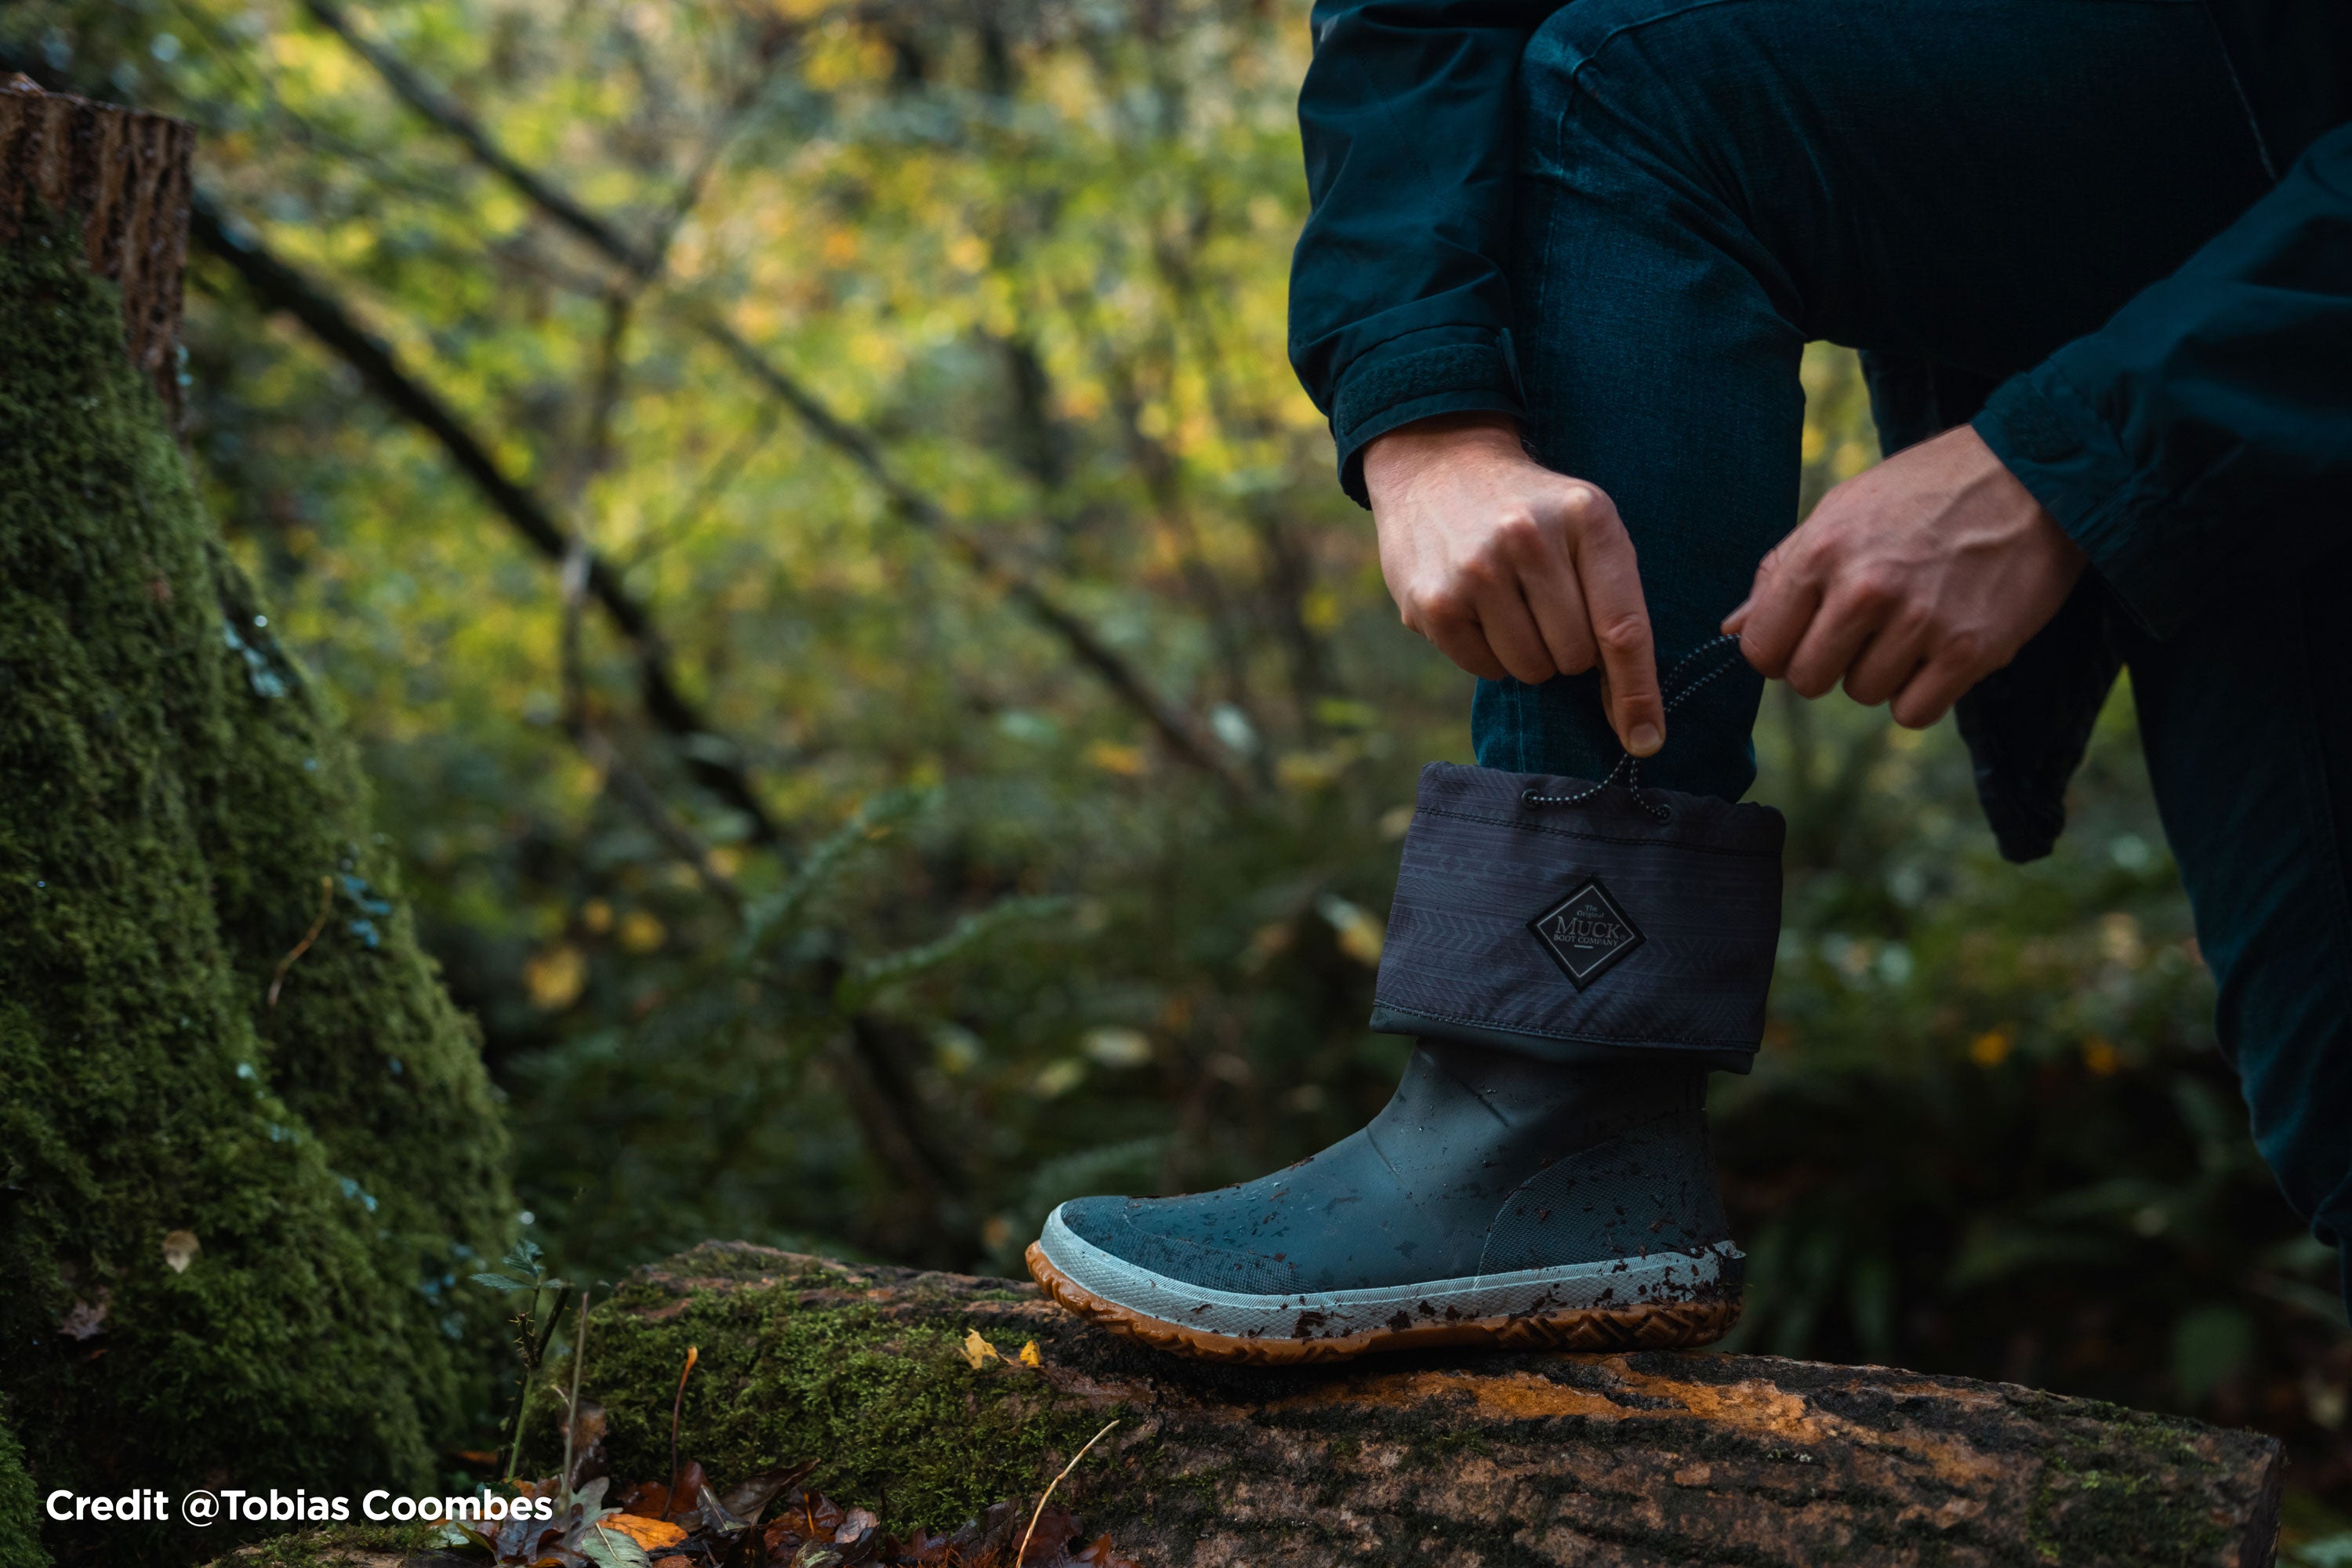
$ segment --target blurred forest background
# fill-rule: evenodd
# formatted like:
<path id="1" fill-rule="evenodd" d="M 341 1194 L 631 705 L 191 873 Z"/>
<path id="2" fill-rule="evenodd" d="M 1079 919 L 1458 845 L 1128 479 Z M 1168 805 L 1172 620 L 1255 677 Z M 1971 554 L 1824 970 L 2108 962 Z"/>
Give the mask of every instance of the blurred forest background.
<path id="1" fill-rule="evenodd" d="M 1285 268 L 1305 205 L 1292 104 L 1307 50 L 1304 0 L 22 0 L 0 11 L 0 63 L 58 86 L 186 116 L 202 130 L 186 343 L 189 439 L 210 503 L 289 639 L 346 705 L 426 934 L 509 1102 L 526 1228 L 568 1274 L 607 1277 L 710 1236 L 1007 1273 L 1053 1203 L 1089 1191 L 1186 1189 L 1253 1175 L 1351 1131 L 1385 1099 L 1406 1047 L 1364 1029 L 1392 868 L 1420 763 L 1465 756 L 1467 680 L 1396 625 L 1362 516 L 1335 489 L 1328 437 L 1283 363 Z M 1790 814 L 1789 921 L 1759 1070 L 1715 1088 L 1720 1157 L 1753 1280 L 1737 1348 L 2000 1377 L 2265 1427 L 2290 1439 L 2303 1534 L 2326 1536 L 2352 1489 L 2351 1363 L 2330 1253 L 2303 1235 L 2259 1163 L 2209 1023 L 2210 987 L 2146 789 L 2127 691 L 2110 705 L 2056 856 L 2023 869 L 1998 862 L 1949 725 L 1912 735 L 1837 697 L 1813 705 L 1768 694 L 1758 795 Z M 1806 500 L 1874 460 L 1875 442 L 1851 355 L 1821 347 L 1807 360 Z M 2303 1559 L 2352 1563 L 2349 1536 Z"/>

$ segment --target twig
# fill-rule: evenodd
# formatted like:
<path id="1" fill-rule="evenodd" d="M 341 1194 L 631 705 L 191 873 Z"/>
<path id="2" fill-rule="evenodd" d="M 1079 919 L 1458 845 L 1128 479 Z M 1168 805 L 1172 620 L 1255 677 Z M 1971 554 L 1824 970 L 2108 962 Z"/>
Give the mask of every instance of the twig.
<path id="1" fill-rule="evenodd" d="M 577 1432 L 581 1378 L 584 1357 L 591 1289 L 583 1287 L 581 1292 L 579 1328 L 572 1352 L 572 1374 L 566 1412 L 566 1426 L 561 1495 L 567 1510 L 572 1501 L 572 1469 Z"/>
<path id="2" fill-rule="evenodd" d="M 291 967 L 312 945 L 322 931 L 331 911 L 332 877 L 322 875 L 320 879 L 321 899 L 318 916 L 299 942 L 279 961 L 267 994 L 266 1007 L 273 1011 L 278 1002 L 282 984 Z"/>
<path id="3" fill-rule="evenodd" d="M 513 1321 L 520 1331 L 516 1343 L 524 1368 L 508 1444 L 509 1462 L 505 1479 L 513 1482 L 520 1465 L 520 1445 L 534 1386 L 534 1379 L 570 1300 L 570 1289 L 559 1285 L 554 1303 L 534 1341 L 532 1312 L 542 1287 L 532 1289 L 531 1301 Z"/>
<path id="4" fill-rule="evenodd" d="M 744 902 L 740 888 L 715 865 L 710 849 L 672 812 L 656 789 L 626 760 L 589 715 L 582 644 L 582 614 L 588 562 L 593 558 L 583 535 L 575 530 L 561 572 L 560 670 L 563 694 L 562 730 L 604 780 L 674 856 L 687 863 L 705 887 L 739 918 Z"/>
<path id="5" fill-rule="evenodd" d="M 676 1494 L 678 1474 L 677 1458 L 683 1394 L 688 1379 L 698 1359 L 698 1347 L 689 1345 L 689 1352 L 681 1373 L 674 1401 L 672 1436 L 667 1489 L 668 1496 L 664 1519 L 676 1510 Z"/>
<path id="6" fill-rule="evenodd" d="M 1091 1447 L 1120 1422 L 1115 1418 L 1097 1433 L 1072 1458 L 1048 1485 L 1034 1509 L 1014 1560 L 1015 1568 L 1024 1562 L 1030 1541 L 1045 1504 L 1061 1479 L 1066 1478 Z"/>
<path id="7" fill-rule="evenodd" d="M 568 536 L 544 500 L 506 471 L 485 446 L 436 394 L 403 370 L 387 347 L 361 326 L 336 300 L 242 230 L 232 231 L 210 198 L 199 194 L 192 203 L 191 238 L 236 271 L 264 311 L 290 313 L 397 413 L 435 438 L 454 465 L 540 555 L 560 563 L 569 552 Z M 723 740 L 677 683 L 649 608 L 625 587 L 609 563 L 592 554 L 586 562 L 585 590 L 635 648 L 643 699 L 655 725 L 683 743 L 700 736 Z M 740 763 L 699 754 L 708 747 L 688 750 L 689 769 L 698 783 L 750 819 L 753 840 L 769 844 L 780 838 L 777 826 Z"/>

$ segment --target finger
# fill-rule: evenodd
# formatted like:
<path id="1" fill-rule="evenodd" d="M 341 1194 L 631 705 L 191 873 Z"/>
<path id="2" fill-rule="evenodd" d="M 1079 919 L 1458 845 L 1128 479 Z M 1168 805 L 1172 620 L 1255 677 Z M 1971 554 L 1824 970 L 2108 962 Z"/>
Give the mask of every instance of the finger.
<path id="1" fill-rule="evenodd" d="M 1888 701 L 1904 688 L 1927 662 L 1925 630 L 1916 622 L 1888 623 L 1868 640 L 1847 671 L 1844 683 L 1846 692 L 1853 700 L 1867 707 Z"/>
<path id="2" fill-rule="evenodd" d="M 1611 720 L 1625 750 L 1636 757 L 1653 756 L 1664 742 L 1665 722 L 1657 674 L 1652 628 L 1641 584 L 1635 551 L 1612 510 L 1603 499 L 1604 514 L 1589 516 L 1572 533 L 1577 574 L 1581 582 L 1586 618 L 1606 676 Z"/>
<path id="3" fill-rule="evenodd" d="M 1832 689 L 1847 673 L 1865 644 L 1885 624 L 1888 605 L 1879 596 L 1846 590 L 1825 596 L 1788 660 L 1785 675 L 1790 686 L 1806 698 L 1816 698 Z"/>
<path id="4" fill-rule="evenodd" d="M 1478 620 L 1450 618 L 1432 621 L 1426 627 L 1418 628 L 1429 642 L 1452 662 L 1471 674 L 1487 679 L 1502 679 L 1509 677 L 1509 671 L 1490 647 Z"/>
<path id="5" fill-rule="evenodd" d="M 1744 600 L 1719 624 L 1719 631 L 1729 636 L 1738 635 L 1749 614 L 1753 601 L 1752 597 Z"/>
<path id="6" fill-rule="evenodd" d="M 1599 654 L 1586 614 L 1583 586 L 1565 552 L 1549 554 L 1522 573 L 1522 588 L 1525 600 L 1555 668 L 1561 675 L 1581 674 L 1599 664 Z"/>
<path id="7" fill-rule="evenodd" d="M 1547 645 L 1516 581 L 1507 579 L 1481 590 L 1475 602 L 1485 642 L 1512 678 L 1529 684 L 1539 684 L 1559 673 Z"/>
<path id="8" fill-rule="evenodd" d="M 1743 654 L 1753 667 L 1769 679 L 1783 676 L 1820 605 L 1821 588 L 1816 574 L 1791 563 L 1782 550 L 1777 549 L 1760 562 L 1739 635 Z"/>
<path id="9" fill-rule="evenodd" d="M 1980 673 L 1971 664 L 1948 658 L 1931 660 L 1906 682 L 1890 703 L 1891 717 L 1903 727 L 1916 730 L 1926 729 L 1939 721 L 1953 703 L 1973 685 Z"/>

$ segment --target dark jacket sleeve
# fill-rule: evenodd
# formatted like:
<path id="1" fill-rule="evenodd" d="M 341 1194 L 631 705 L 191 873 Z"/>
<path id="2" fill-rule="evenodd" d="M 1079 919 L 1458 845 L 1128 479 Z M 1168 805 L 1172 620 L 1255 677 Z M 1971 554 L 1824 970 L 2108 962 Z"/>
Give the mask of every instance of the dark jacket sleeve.
<path id="1" fill-rule="evenodd" d="M 2172 275 L 2137 296 L 2105 326 L 1998 388 L 1973 425 L 2077 544 L 2129 611 L 2156 637 L 2168 637 L 2248 568 L 2294 569 L 2352 542 L 2352 126 L 2341 126 L 2314 142 L 2274 188 Z"/>
<path id="2" fill-rule="evenodd" d="M 1301 91 L 1299 110 L 1312 210 L 1293 258 L 1289 354 L 1307 391 L 1332 423 L 1343 486 L 1363 503 L 1360 453 L 1370 439 L 1410 420 L 1454 411 L 1523 412 L 1510 339 L 1511 305 L 1502 263 L 1509 235 L 1515 76 L 1528 38 L 1559 0 L 1318 0 L 1312 12 L 1315 54 Z"/>

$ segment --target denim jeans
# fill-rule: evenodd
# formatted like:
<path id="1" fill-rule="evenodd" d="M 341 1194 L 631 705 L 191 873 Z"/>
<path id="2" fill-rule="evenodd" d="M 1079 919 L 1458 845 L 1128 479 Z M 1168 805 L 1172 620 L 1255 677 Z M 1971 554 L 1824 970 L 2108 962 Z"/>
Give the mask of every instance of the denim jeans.
<path id="1" fill-rule="evenodd" d="M 2242 94 L 2203 7 L 2190 0 L 1572 0 L 1532 40 L 1520 74 L 1513 342 L 1528 395 L 1530 447 L 1548 466 L 1595 482 L 1613 498 L 1637 546 L 1662 665 L 1706 640 L 1746 594 L 1758 561 L 1792 525 L 1800 479 L 1801 345 L 1817 338 L 1932 367 L 1986 390 L 2090 330 L 2245 209 L 2269 184 Z M 2336 636 L 2352 556 L 2240 587 L 2161 644 L 2119 623 L 2155 792 L 2219 988 L 2219 1037 L 2241 1074 L 2257 1143 L 2296 1209 L 2339 1246 L 2352 1227 L 2352 657 Z M 1601 778 L 1620 755 L 1591 677 L 1478 685 L 1473 738 L 1484 766 Z M 1737 800 L 1755 780 L 1750 731 L 1763 683 L 1743 667 L 1677 710 L 1645 782 Z"/>

